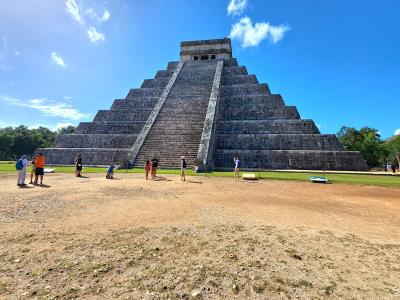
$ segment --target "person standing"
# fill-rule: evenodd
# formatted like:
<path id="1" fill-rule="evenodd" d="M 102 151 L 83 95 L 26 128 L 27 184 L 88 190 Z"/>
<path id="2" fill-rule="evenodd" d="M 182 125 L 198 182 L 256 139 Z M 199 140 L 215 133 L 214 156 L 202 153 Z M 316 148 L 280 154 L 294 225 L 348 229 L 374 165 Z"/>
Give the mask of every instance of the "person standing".
<path id="1" fill-rule="evenodd" d="M 35 161 L 35 167 L 36 165 L 35 174 L 35 179 L 34 184 L 38 184 L 38 180 L 40 177 L 40 185 L 44 184 L 43 183 L 44 170 L 45 162 L 45 156 L 41 153 L 39 153 Z"/>
<path id="2" fill-rule="evenodd" d="M 235 157 L 233 158 L 234 164 L 234 175 L 235 181 L 240 179 L 240 171 L 239 166 L 240 168 L 240 162 L 239 157 Z"/>
<path id="3" fill-rule="evenodd" d="M 114 171 L 118 169 L 119 165 L 116 165 L 113 161 L 108 168 L 107 171 L 106 175 L 106 179 L 113 179 Z"/>
<path id="4" fill-rule="evenodd" d="M 159 160 L 157 157 L 153 157 L 151 160 L 151 173 L 152 179 L 155 179 L 158 166 Z"/>
<path id="5" fill-rule="evenodd" d="M 33 182 L 33 178 L 35 174 L 36 165 L 35 164 L 36 156 L 34 156 L 31 161 L 30 164 L 31 166 L 30 181 L 29 183 L 32 184 Z"/>
<path id="6" fill-rule="evenodd" d="M 151 162 L 148 158 L 148 161 L 147 159 L 144 166 L 145 172 L 145 176 L 146 180 L 148 180 L 148 176 L 150 171 L 151 171 Z"/>
<path id="7" fill-rule="evenodd" d="M 17 186 L 21 187 L 25 187 L 26 186 L 25 182 L 26 174 L 26 169 L 29 163 L 28 159 L 27 159 L 26 155 L 22 155 L 22 157 L 18 160 L 16 164 L 16 168 L 18 172 L 18 175 Z"/>
<path id="8" fill-rule="evenodd" d="M 75 173 L 76 177 L 81 177 L 82 167 L 82 158 L 81 154 L 77 154 L 77 155 L 75 159 Z"/>
<path id="9" fill-rule="evenodd" d="M 391 164 L 392 173 L 395 174 L 396 172 L 396 167 L 397 169 L 396 164 Z"/>
<path id="10" fill-rule="evenodd" d="M 181 180 L 185 181 L 185 176 L 187 165 L 186 161 L 184 156 L 182 156 L 181 159 Z"/>

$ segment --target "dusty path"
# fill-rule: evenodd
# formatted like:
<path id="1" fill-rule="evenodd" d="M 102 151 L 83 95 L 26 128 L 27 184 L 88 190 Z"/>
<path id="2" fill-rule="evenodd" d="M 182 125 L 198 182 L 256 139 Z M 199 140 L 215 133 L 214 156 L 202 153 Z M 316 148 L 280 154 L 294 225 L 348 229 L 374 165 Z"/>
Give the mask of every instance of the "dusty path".
<path id="1" fill-rule="evenodd" d="M 76 296 L 85 297 L 139 299 L 144 298 L 228 298 L 305 298 L 400 298 L 400 190 L 393 188 L 343 185 L 339 184 L 323 185 L 285 181 L 239 182 L 224 178 L 190 177 L 188 182 L 181 182 L 177 176 L 164 176 L 157 181 L 144 181 L 140 175 L 117 174 L 118 180 L 105 180 L 101 174 L 90 174 L 90 178 L 77 179 L 68 174 L 54 174 L 46 176 L 45 183 L 49 186 L 20 189 L 15 188 L 15 176 L 2 174 L 0 217 L 0 268 L 0 296 L 9 297 L 67 298 Z"/>

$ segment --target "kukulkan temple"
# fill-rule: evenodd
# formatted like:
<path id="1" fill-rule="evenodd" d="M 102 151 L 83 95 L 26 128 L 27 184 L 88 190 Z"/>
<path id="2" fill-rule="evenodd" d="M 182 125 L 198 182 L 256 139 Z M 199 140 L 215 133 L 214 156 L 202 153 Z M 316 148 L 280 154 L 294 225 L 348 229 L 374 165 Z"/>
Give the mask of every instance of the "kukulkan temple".
<path id="1" fill-rule="evenodd" d="M 99 110 L 92 122 L 81 122 L 74 133 L 60 136 L 55 148 L 37 149 L 45 154 L 48 164 L 73 164 L 76 153 L 81 153 L 85 165 L 105 165 L 115 162 L 128 166 L 142 167 L 146 159 L 156 155 L 160 161 L 160 167 L 167 168 L 180 167 L 180 156 L 185 156 L 189 166 L 203 164 L 209 169 L 220 169 L 233 168 L 233 156 L 239 156 L 242 168 L 287 169 L 367 170 L 367 166 L 359 152 L 344 151 L 335 135 L 331 134 L 321 134 L 313 121 L 308 119 L 301 119 L 296 107 L 285 105 L 281 95 L 271 93 L 267 84 L 259 83 L 255 75 L 249 75 L 245 66 L 239 66 L 237 60 L 232 57 L 231 39 L 224 39 L 189 41 L 181 42 L 180 61 L 169 62 L 166 69 L 157 71 L 153 79 L 145 79 L 140 88 L 131 89 L 125 99 L 115 99 L 109 110 Z"/>

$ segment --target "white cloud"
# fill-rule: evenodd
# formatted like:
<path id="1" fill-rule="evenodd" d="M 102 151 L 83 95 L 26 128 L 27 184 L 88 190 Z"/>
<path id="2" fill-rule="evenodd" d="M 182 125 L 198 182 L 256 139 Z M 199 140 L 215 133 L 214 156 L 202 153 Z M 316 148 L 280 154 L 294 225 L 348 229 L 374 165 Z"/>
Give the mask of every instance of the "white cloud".
<path id="1" fill-rule="evenodd" d="M 107 22 L 110 19 L 111 15 L 110 11 L 109 10 L 105 10 L 101 18 L 100 17 L 100 22 L 103 23 Z"/>
<path id="2" fill-rule="evenodd" d="M 237 16 L 242 15 L 247 5 L 247 0 L 230 0 L 229 5 L 228 3 L 227 11 L 228 15 L 234 15 L 232 16 L 239 15 Z"/>
<path id="3" fill-rule="evenodd" d="M 394 131 L 394 135 L 400 135 L 400 128 L 399 128 Z"/>
<path id="4" fill-rule="evenodd" d="M 69 100 L 73 98 L 69 96 L 64 96 L 64 100 Z"/>
<path id="5" fill-rule="evenodd" d="M 80 13 L 80 9 L 75 0 L 67 0 L 66 3 L 66 10 L 69 15 L 76 21 L 81 24 L 85 24 L 85 20 L 83 18 Z"/>
<path id="6" fill-rule="evenodd" d="M 251 19 L 248 17 L 243 17 L 240 21 L 232 25 L 230 36 L 233 39 L 235 39 L 241 42 L 241 46 L 245 48 L 258 46 L 263 39 L 268 39 L 274 44 L 278 42 L 283 38 L 285 33 L 289 30 L 289 27 L 283 25 L 275 26 L 265 22 L 257 23 L 253 25 Z"/>
<path id="7" fill-rule="evenodd" d="M 20 54 L 20 52 L 19 51 L 15 51 L 14 54 L 15 56 L 19 56 Z"/>
<path id="8" fill-rule="evenodd" d="M 96 28 L 92 27 L 91 27 L 87 30 L 87 34 L 89 38 L 92 42 L 105 41 L 105 37 L 103 33 L 101 33 L 97 32 Z"/>
<path id="9" fill-rule="evenodd" d="M 89 114 L 82 113 L 75 108 L 71 105 L 67 103 L 59 102 L 51 100 L 44 99 L 40 99 L 24 100 L 0 95 L 0 101 L 12 106 L 30 108 L 38 111 L 42 113 L 43 115 L 53 117 L 61 117 L 65 119 L 74 120 L 79 120 L 84 118 L 89 117 Z"/>
<path id="10" fill-rule="evenodd" d="M 93 20 L 97 21 L 97 25 L 105 23 L 110 19 L 111 15 L 109 10 L 105 9 L 102 15 L 99 15 L 93 8 L 89 8 L 85 9 L 81 6 L 81 8 L 75 0 L 66 0 L 65 4 L 66 6 L 66 12 L 85 29 L 88 37 L 91 42 L 105 41 L 105 35 L 97 30 L 92 24 L 94 23 Z"/>
<path id="11" fill-rule="evenodd" d="M 56 52 L 52 52 L 51 55 L 51 59 L 52 57 L 53 62 L 62 67 L 66 67 L 67 66 L 64 61 L 62 57 Z"/>
<path id="12" fill-rule="evenodd" d="M 93 8 L 90 8 L 86 10 L 86 15 L 87 15 L 93 19 L 94 19 L 101 24 L 106 22 L 110 19 L 111 15 L 110 11 L 106 9 L 105 10 L 102 16 L 99 16 Z"/>

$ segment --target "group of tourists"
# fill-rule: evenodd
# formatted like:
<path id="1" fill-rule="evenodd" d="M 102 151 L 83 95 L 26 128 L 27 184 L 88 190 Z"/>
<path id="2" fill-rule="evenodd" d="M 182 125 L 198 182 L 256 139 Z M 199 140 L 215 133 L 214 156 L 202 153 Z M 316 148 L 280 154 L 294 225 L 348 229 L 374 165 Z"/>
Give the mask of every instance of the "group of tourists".
<path id="1" fill-rule="evenodd" d="M 389 171 L 387 170 L 392 170 L 392 173 L 395 174 L 397 169 L 397 168 L 396 164 L 384 164 L 383 167 L 384 171 L 387 172 Z"/>
<path id="2" fill-rule="evenodd" d="M 31 161 L 28 160 L 26 155 L 22 155 L 22 157 L 18 160 L 16 164 L 16 168 L 18 175 L 17 186 L 26 188 L 27 184 L 25 184 L 27 167 L 30 165 L 31 166 L 30 181 L 29 183 L 32 184 L 37 185 L 40 179 L 40 185 L 43 185 L 43 181 L 45 162 L 45 156 L 40 152 L 37 156 L 33 157 Z M 34 182 L 33 180 L 34 177 Z"/>
<path id="3" fill-rule="evenodd" d="M 38 180 L 40 180 L 40 185 L 43 185 L 43 179 L 46 157 L 40 152 L 37 156 L 33 157 L 31 161 L 28 161 L 27 156 L 23 155 L 16 163 L 16 167 L 18 174 L 17 186 L 24 187 L 28 184 L 25 184 L 26 172 L 28 166 L 32 166 L 30 177 L 30 184 L 38 184 Z M 156 179 L 156 175 L 159 163 L 159 157 L 154 156 L 146 161 L 144 167 L 146 181 L 148 180 L 150 175 L 152 180 Z M 75 169 L 75 177 L 82 177 L 83 163 L 82 155 L 79 152 L 74 159 Z M 180 160 L 180 176 L 181 181 L 186 181 L 186 173 L 187 163 L 185 158 L 183 155 Z M 106 179 L 113 179 L 114 173 L 120 166 L 113 162 L 111 162 L 106 171 Z M 240 175 L 239 171 L 240 161 L 238 157 L 234 157 L 233 161 L 234 163 L 234 176 L 235 180 L 240 180 Z M 32 180 L 34 175 L 34 181 Z"/>

